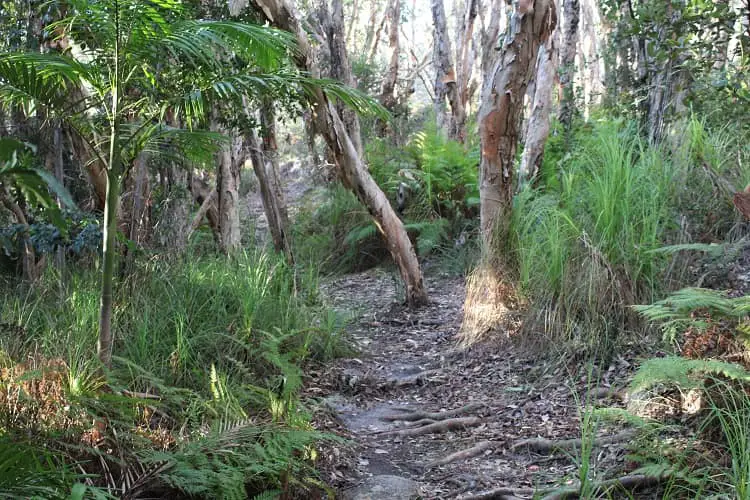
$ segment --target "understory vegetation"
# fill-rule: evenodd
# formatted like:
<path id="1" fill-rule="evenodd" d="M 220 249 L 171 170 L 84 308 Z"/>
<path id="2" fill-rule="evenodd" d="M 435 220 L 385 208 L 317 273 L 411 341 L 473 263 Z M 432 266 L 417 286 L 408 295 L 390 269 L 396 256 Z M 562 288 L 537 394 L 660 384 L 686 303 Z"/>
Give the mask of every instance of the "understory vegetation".
<path id="1" fill-rule="evenodd" d="M 510 437 L 568 455 L 564 477 L 544 478 L 550 490 L 529 491 L 527 475 L 520 496 L 549 499 L 637 497 L 750 499 L 750 4 L 747 0 L 671 0 L 667 2 L 592 0 L 455 1 L 447 13 L 444 1 L 361 0 L 217 2 L 186 0 L 8 0 L 0 9 L 0 498 L 116 498 L 255 499 L 332 498 L 355 480 L 325 466 L 352 450 L 323 455 L 328 448 L 352 443 L 331 430 L 345 427 L 339 406 L 326 397 L 356 391 L 358 406 L 438 382 L 461 407 L 428 408 L 424 399 L 377 422 L 395 426 L 367 436 L 414 437 L 440 432 L 494 432 L 473 447 L 443 456 L 421 471 L 471 458 L 508 460 Z M 328 295 L 328 280 L 385 266 L 403 309 L 376 282 L 377 303 L 348 339 L 353 312 L 334 309 L 356 302 Z M 487 395 L 449 386 L 474 376 L 486 386 L 498 372 L 513 385 L 494 393 L 517 420 L 511 433 Z M 554 416 L 525 412 L 568 372 L 574 397 Z M 580 436 L 554 444 L 559 415 L 579 424 Z M 614 466 L 601 471 L 597 449 L 613 443 Z M 353 363 L 373 370 L 352 375 L 334 359 L 357 356 Z M 342 293 L 373 299 L 353 287 L 375 283 L 367 273 Z M 543 373 L 544 389 L 524 386 L 526 373 Z M 613 426 L 626 427 L 620 441 L 599 434 Z M 467 373 L 443 375 L 460 355 Z M 449 283 L 440 300 L 430 303 L 434 283 Z M 534 352 L 531 369 L 514 356 L 525 349 Z M 395 439 L 373 452 L 390 461 Z M 397 348 L 367 351 L 373 344 L 390 342 L 398 334 Z M 372 472 L 363 459 L 345 474 Z M 418 307 L 450 310 L 417 317 Z M 470 365 L 474 355 L 493 366 Z M 528 399 L 503 400 L 506 391 Z M 476 489 L 472 479 L 460 494 Z"/>
<path id="2" fill-rule="evenodd" d="M 318 300 L 314 273 L 296 276 L 281 258 L 259 251 L 248 251 L 229 260 L 215 257 L 141 260 L 121 285 L 114 309 L 118 343 L 112 368 L 103 370 L 95 355 L 99 303 L 96 272 L 48 270 L 32 290 L 21 286 L 14 294 L 4 294 L 0 302 L 3 387 L 0 403 L 3 457 L 0 475 L 6 482 L 2 495 L 37 495 L 44 498 L 133 497 L 151 494 L 213 498 L 245 498 L 271 491 L 289 493 L 320 485 L 313 470 L 319 441 L 334 438 L 313 430 L 308 412 L 298 398 L 305 364 L 325 361 L 346 351 L 341 319 Z"/>

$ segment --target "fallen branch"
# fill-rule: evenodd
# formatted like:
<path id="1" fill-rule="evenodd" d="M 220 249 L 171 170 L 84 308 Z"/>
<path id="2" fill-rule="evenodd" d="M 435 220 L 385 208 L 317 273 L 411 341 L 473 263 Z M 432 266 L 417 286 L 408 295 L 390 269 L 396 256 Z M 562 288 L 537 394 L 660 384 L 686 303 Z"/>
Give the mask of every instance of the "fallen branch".
<path id="1" fill-rule="evenodd" d="M 426 412 L 416 411 L 411 409 L 401 408 L 398 410 L 405 412 L 409 412 L 404 414 L 388 415 L 381 417 L 381 420 L 388 421 L 417 421 L 427 419 L 435 421 L 443 420 L 474 411 L 484 407 L 484 403 L 471 403 L 462 407 L 444 412 Z"/>
<path id="2" fill-rule="evenodd" d="M 541 453 L 548 453 L 557 450 L 572 450 L 582 447 L 582 439 L 552 440 L 541 438 L 531 438 L 522 440 L 515 443 L 510 448 L 514 451 L 520 448 L 526 448 L 530 451 Z M 597 438 L 593 441 L 593 446 L 597 447 L 629 440 L 635 435 L 635 431 L 629 430 L 614 435 Z"/>
<path id="3" fill-rule="evenodd" d="M 482 454 L 486 451 L 498 447 L 501 443 L 494 441 L 483 441 L 470 448 L 459 451 L 448 455 L 441 459 L 432 462 L 427 465 L 428 468 L 445 465 L 456 461 L 469 459 Z"/>
<path id="4" fill-rule="evenodd" d="M 419 436 L 434 433 L 440 433 L 468 427 L 476 426 L 482 423 L 484 419 L 477 417 L 465 417 L 449 419 L 418 427 L 413 427 L 377 433 L 381 435 L 410 436 Z"/>

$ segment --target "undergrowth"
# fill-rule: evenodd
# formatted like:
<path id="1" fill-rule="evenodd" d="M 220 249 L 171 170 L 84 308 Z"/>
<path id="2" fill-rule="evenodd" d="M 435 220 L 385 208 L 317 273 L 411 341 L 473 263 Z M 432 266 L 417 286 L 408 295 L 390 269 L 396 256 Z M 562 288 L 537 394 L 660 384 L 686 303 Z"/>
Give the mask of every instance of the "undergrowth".
<path id="1" fill-rule="evenodd" d="M 548 341 L 563 338 L 587 349 L 609 352 L 622 331 L 642 330 L 643 325 L 627 306 L 649 303 L 689 281 L 686 256 L 678 252 L 665 252 L 662 247 L 693 242 L 710 242 L 727 237 L 738 221 L 729 196 L 717 190 L 718 182 L 740 185 L 742 158 L 729 154 L 735 145 L 721 132 L 709 133 L 700 121 L 693 119 L 673 139 L 671 148 L 651 146 L 642 139 L 635 124 L 608 119 L 596 121 L 578 128 L 572 140 L 571 152 L 557 158 L 545 157 L 545 165 L 556 162 L 558 175 L 543 174 L 537 187 L 526 187 L 516 198 L 513 212 L 511 245 L 518 266 L 522 290 L 536 304 L 524 327 L 529 334 L 541 332 Z M 554 148 L 550 155 L 561 154 L 559 148 Z"/>
<path id="2" fill-rule="evenodd" d="M 433 125 L 413 135 L 405 148 L 397 148 L 385 139 L 373 139 L 368 143 L 366 154 L 372 175 L 401 217 L 420 258 L 434 262 L 442 271 L 458 274 L 467 274 L 475 262 L 478 251 L 476 242 L 478 197 L 477 175 L 479 152 L 475 136 L 466 146 L 444 138 Z M 302 211 L 296 223 L 295 232 L 298 253 L 304 262 L 316 262 L 329 272 L 342 273 L 367 269 L 383 262 L 390 257 L 385 243 L 367 210 L 350 191 L 339 185 L 326 189 L 321 201 L 316 199 L 310 211 Z M 404 198 L 400 207 L 398 201 L 399 191 Z"/>
<path id="3" fill-rule="evenodd" d="M 128 497 L 149 493 L 207 498 L 246 498 L 272 489 L 292 493 L 320 487 L 313 468 L 318 441 L 332 438 L 314 430 L 298 397 L 306 363 L 327 360 L 348 350 L 341 333 L 342 322 L 316 297 L 316 274 L 308 272 L 295 282 L 293 273 L 279 257 L 253 251 L 228 259 L 221 257 L 141 261 L 122 285 L 115 306 L 116 344 L 113 368 L 105 371 L 95 360 L 98 313 L 98 279 L 92 271 L 61 275 L 52 268 L 33 288 L 0 297 L 0 342 L 2 366 L 0 408 L 0 453 L 4 442 L 20 448 L 44 442 L 45 452 L 24 458 L 16 456 L 1 465 L 13 467 L 20 486 L 31 476 L 39 478 L 39 488 L 52 488 L 45 498 L 66 497 L 75 489 L 85 488 L 89 495 Z M 11 494 L 13 488 L 0 481 L 1 494 Z"/>

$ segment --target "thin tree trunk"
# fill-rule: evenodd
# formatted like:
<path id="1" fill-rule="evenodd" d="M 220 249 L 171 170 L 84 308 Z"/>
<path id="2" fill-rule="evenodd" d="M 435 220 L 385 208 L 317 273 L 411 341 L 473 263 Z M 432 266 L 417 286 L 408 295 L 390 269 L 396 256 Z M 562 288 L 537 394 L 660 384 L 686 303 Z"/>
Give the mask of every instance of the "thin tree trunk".
<path id="1" fill-rule="evenodd" d="M 326 18 L 323 26 L 329 46 L 331 75 L 333 79 L 340 81 L 355 89 L 357 85 L 352 72 L 344 37 L 344 17 L 342 0 L 332 0 L 332 12 L 329 17 L 326 9 Z M 359 155 L 363 154 L 363 149 L 359 119 L 355 111 L 347 107 L 342 103 L 337 103 L 336 107 L 346 127 L 350 137 Z"/>
<path id="2" fill-rule="evenodd" d="M 239 250 L 241 241 L 239 214 L 239 196 L 240 166 L 234 153 L 235 145 L 233 139 L 230 144 L 222 149 L 218 156 L 218 164 L 216 170 L 216 190 L 218 194 L 219 229 L 221 250 L 227 255 Z"/>
<path id="3" fill-rule="evenodd" d="M 59 182 L 61 186 L 65 187 L 63 152 L 64 145 L 62 139 L 62 131 L 61 127 L 58 123 L 54 128 L 53 133 L 53 142 L 54 154 L 53 161 L 55 178 Z M 56 265 L 60 269 L 64 268 L 65 260 L 65 253 L 62 246 L 58 246 L 55 257 Z M 58 208 L 63 208 L 62 200 L 58 196 L 56 201 Z"/>
<path id="4" fill-rule="evenodd" d="M 470 95 L 470 83 L 472 78 L 475 56 L 472 46 L 474 34 L 475 21 L 478 13 L 478 6 L 479 0 L 466 0 L 462 21 L 459 32 L 456 65 L 456 82 L 458 97 L 461 104 L 461 114 L 453 114 L 451 126 L 455 138 L 461 142 L 465 142 L 466 134 L 466 121 Z"/>
<path id="5" fill-rule="evenodd" d="M 367 207 L 377 226 L 385 238 L 390 252 L 399 269 L 405 287 L 407 303 L 411 306 L 417 306 L 423 304 L 428 300 L 416 254 L 403 225 L 384 194 L 369 174 L 367 168 L 357 153 L 335 108 L 320 89 L 316 89 L 312 97 L 313 104 L 316 108 L 314 115 L 316 129 L 324 138 L 335 159 L 344 183 L 350 187 L 362 203 Z M 254 0 L 272 24 L 292 32 L 296 36 L 300 52 L 299 65 L 311 73 L 312 77 L 318 77 L 320 72 L 312 57 L 312 51 L 305 32 L 302 28 L 296 11 L 288 0 Z"/>
<path id="6" fill-rule="evenodd" d="M 208 196 L 204 198 L 199 208 L 186 232 L 185 237 L 186 242 L 192 234 L 200 225 L 202 220 L 207 214 L 215 202 L 218 195 L 216 190 L 212 190 Z"/>
<path id="7" fill-rule="evenodd" d="M 111 135 L 110 170 L 107 170 L 107 188 L 103 228 L 103 260 L 100 317 L 100 327 L 97 350 L 100 361 L 106 366 L 110 366 L 111 362 L 113 341 L 111 329 L 113 297 L 113 286 L 116 251 L 115 246 L 117 227 L 117 209 L 119 200 L 120 184 L 119 174 L 121 162 L 119 144 L 119 124 L 115 124 Z"/>
<path id="8" fill-rule="evenodd" d="M 376 30 L 374 40 L 370 49 L 369 56 L 367 60 L 371 66 L 374 62 L 375 56 L 380 43 L 380 38 L 386 22 L 387 18 L 387 7 L 386 10 L 386 14 L 382 17 L 381 21 Z"/>
<path id="9" fill-rule="evenodd" d="M 23 245 L 23 252 L 21 257 L 22 271 L 24 279 L 30 283 L 36 281 L 38 276 L 35 251 L 31 240 L 30 227 L 23 211 L 19 205 L 11 199 L 5 188 L 0 187 L 0 202 L 12 213 L 15 218 L 17 223 L 24 229 L 21 234 Z"/>
<path id="10" fill-rule="evenodd" d="M 560 57 L 560 86 L 562 94 L 558 115 L 558 120 L 562 125 L 567 137 L 570 129 L 575 103 L 573 85 L 575 70 L 575 58 L 578 45 L 578 30 L 580 11 L 579 0 L 563 0 L 564 17 L 563 22 L 563 33 L 564 37 L 563 42 L 563 46 Z"/>
<path id="11" fill-rule="evenodd" d="M 456 84 L 456 75 L 451 56 L 452 51 L 450 41 L 447 32 L 447 25 L 445 9 L 443 0 L 432 0 L 431 6 L 434 29 L 433 49 L 434 53 L 433 62 L 436 71 L 434 84 L 435 96 L 435 109 L 438 129 L 451 138 L 460 139 L 457 135 L 456 124 L 465 122 L 465 111 L 461 103 Z M 449 121 L 446 113 L 445 98 L 449 101 L 453 118 Z"/>
<path id="12" fill-rule="evenodd" d="M 401 13 L 401 4 L 400 0 L 390 0 L 390 4 L 388 9 L 389 29 L 389 45 L 391 52 L 390 60 L 381 88 L 380 101 L 388 110 L 393 110 L 396 104 L 395 90 L 398 78 L 400 49 L 399 36 L 399 29 Z"/>
<path id="13" fill-rule="evenodd" d="M 366 30 L 366 34 L 363 47 L 362 48 L 361 54 L 369 54 L 376 34 L 376 30 L 383 25 L 378 23 L 377 20 L 380 13 L 380 1 L 370 1 L 371 9 L 369 20 Z"/>
<path id="14" fill-rule="evenodd" d="M 479 178 L 480 188 L 480 225 L 485 245 L 490 248 L 497 229 L 504 238 L 509 220 L 514 188 L 514 163 L 526 88 L 532 76 L 539 47 L 546 42 L 554 29 L 556 22 L 555 6 L 552 0 L 537 0 L 533 6 L 519 4 L 512 17 L 509 30 L 502 50 L 485 82 L 478 116 L 481 144 L 481 154 Z"/>
<path id="15" fill-rule="evenodd" d="M 554 84 L 557 56 L 553 36 L 548 45 L 542 45 L 539 49 L 536 66 L 535 89 L 532 104 L 532 109 L 528 122 L 524 147 L 519 170 L 519 184 L 533 181 L 540 167 L 543 157 L 545 144 L 550 132 L 550 118 L 552 90 Z"/>

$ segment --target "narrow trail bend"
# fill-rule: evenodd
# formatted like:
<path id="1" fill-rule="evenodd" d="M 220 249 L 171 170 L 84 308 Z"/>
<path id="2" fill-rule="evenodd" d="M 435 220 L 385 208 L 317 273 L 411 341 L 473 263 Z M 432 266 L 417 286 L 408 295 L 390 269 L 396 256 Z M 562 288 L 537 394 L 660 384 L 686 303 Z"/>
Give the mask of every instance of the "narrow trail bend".
<path id="1" fill-rule="evenodd" d="M 593 397 L 608 398 L 616 392 L 613 382 L 623 383 L 623 374 L 633 369 L 622 357 L 601 370 L 595 386 L 583 375 L 570 373 L 565 362 L 545 363 L 508 343 L 489 341 L 467 350 L 457 348 L 456 341 L 464 295 L 464 279 L 457 277 L 433 277 L 427 280 L 432 303 L 414 312 L 396 304 L 393 276 L 379 269 L 336 279 L 322 288 L 337 310 L 361 312 L 349 329 L 358 351 L 354 358 L 340 360 L 311 375 L 306 396 L 318 398 L 327 410 L 318 415 L 319 426 L 348 438 L 353 446 L 333 445 L 323 453 L 323 479 L 337 486 L 342 498 L 359 500 L 429 498 L 468 498 L 501 486 L 515 490 L 507 495 L 499 494 L 488 498 L 532 498 L 532 492 L 572 484 L 577 474 L 574 453 L 540 454 L 512 445 L 525 438 L 557 440 L 581 438 L 577 400 L 586 401 L 588 390 Z M 624 452 L 619 442 L 604 444 L 595 451 L 595 466 L 599 471 L 622 467 Z M 620 429 L 602 426 L 596 431 L 601 437 L 617 434 Z"/>

